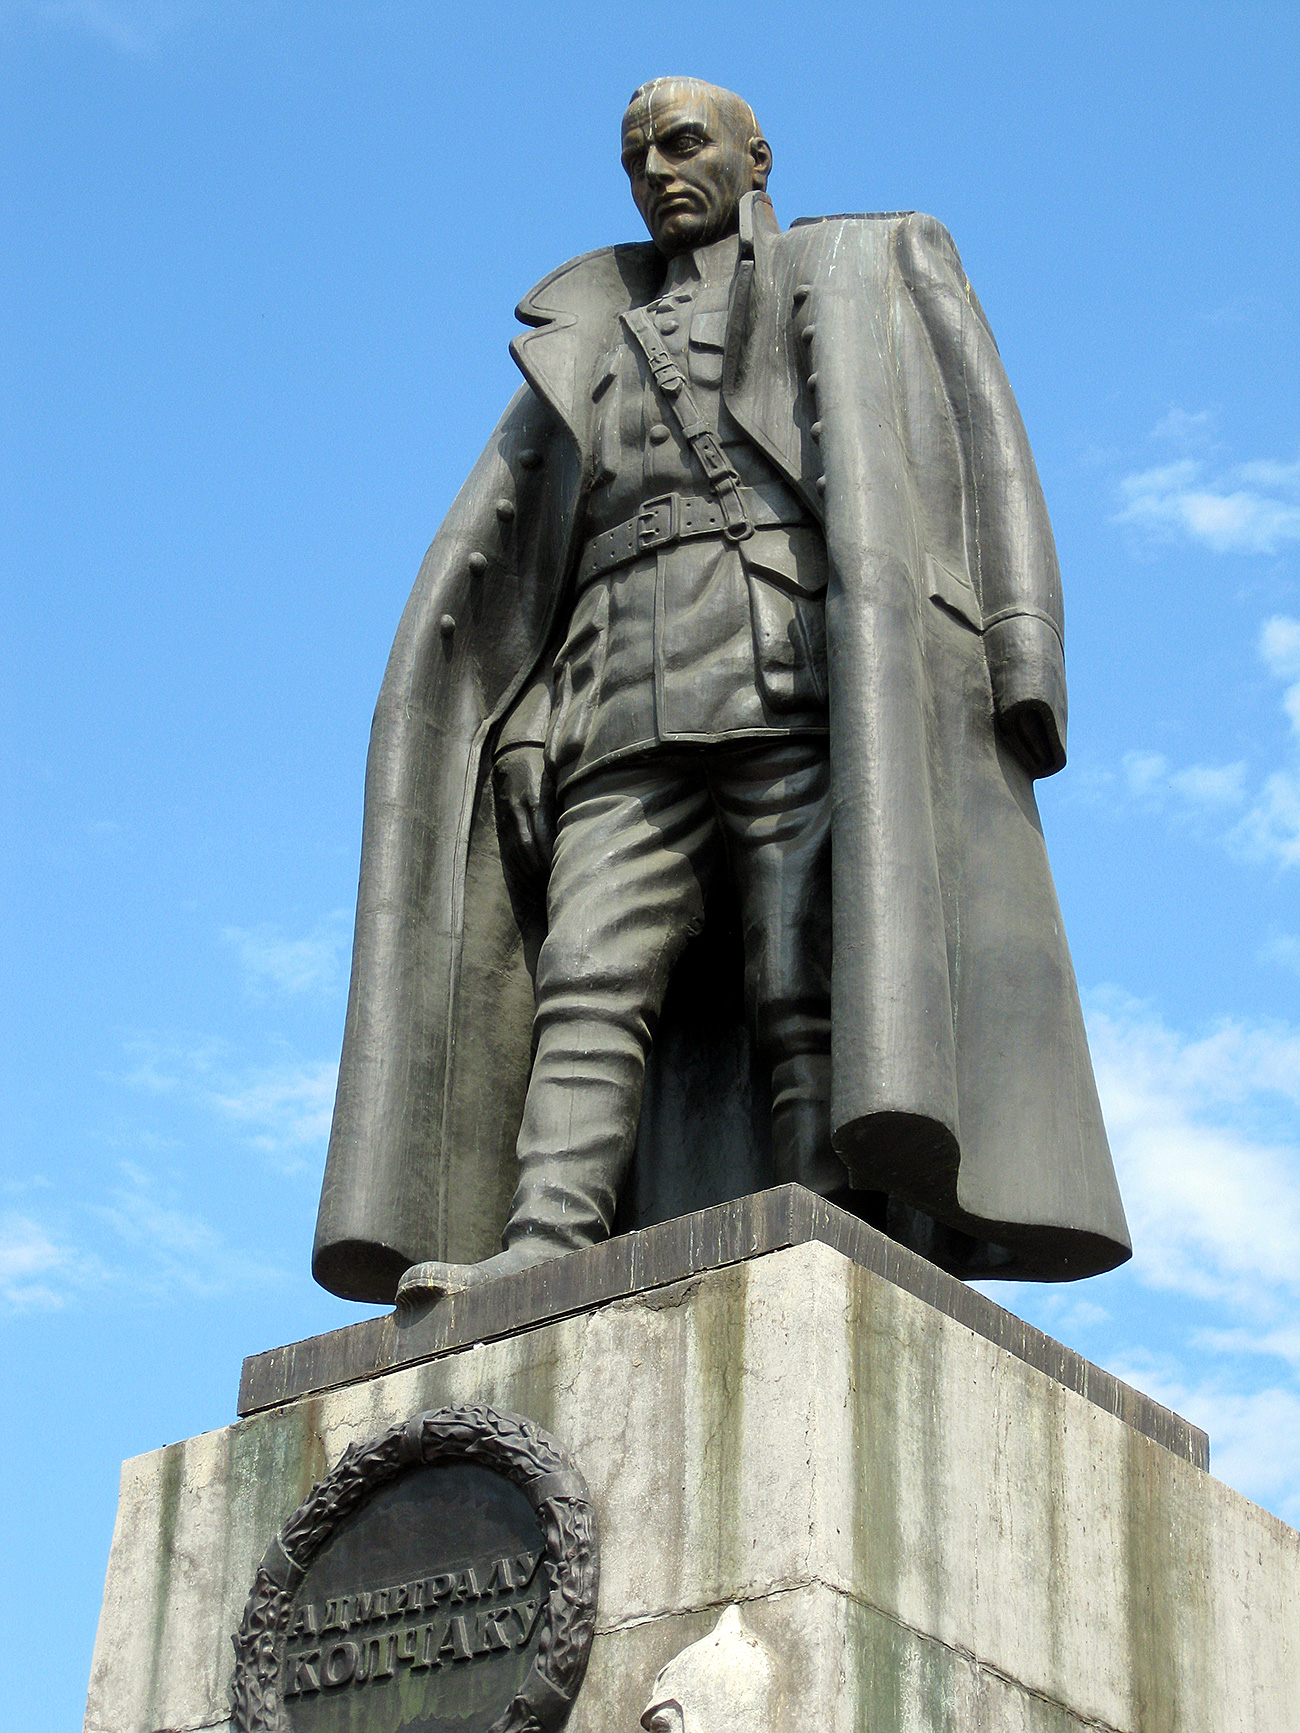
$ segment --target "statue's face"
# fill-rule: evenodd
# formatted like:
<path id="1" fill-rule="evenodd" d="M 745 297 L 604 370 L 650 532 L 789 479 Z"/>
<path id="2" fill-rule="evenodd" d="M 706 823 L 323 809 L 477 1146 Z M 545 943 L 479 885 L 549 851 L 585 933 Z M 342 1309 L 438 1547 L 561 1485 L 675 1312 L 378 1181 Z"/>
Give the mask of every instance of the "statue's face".
<path id="1" fill-rule="evenodd" d="M 663 80 L 629 109 L 623 121 L 622 158 L 635 202 L 659 250 L 668 258 L 717 239 L 737 228 L 739 202 L 747 191 L 764 187 L 772 159 L 765 141 L 751 135 L 748 118 L 715 97 L 711 87 L 685 80 Z"/>

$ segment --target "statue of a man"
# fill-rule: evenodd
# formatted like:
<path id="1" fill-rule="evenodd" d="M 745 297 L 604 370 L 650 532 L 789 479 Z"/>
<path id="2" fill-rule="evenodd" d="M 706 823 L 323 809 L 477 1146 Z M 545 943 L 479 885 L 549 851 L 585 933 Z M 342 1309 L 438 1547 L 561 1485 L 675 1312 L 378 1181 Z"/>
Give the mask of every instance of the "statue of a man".
<path id="1" fill-rule="evenodd" d="M 873 1220 L 959 1273 L 1066 1279 L 1114 1267 L 1130 1251 L 1031 784 L 1063 767 L 1066 715 L 1060 582 L 1050 526 L 1027 440 L 989 328 L 945 229 L 915 212 L 825 217 L 780 230 L 765 192 L 772 154 L 747 103 L 697 80 L 668 78 L 638 89 L 622 121 L 622 160 L 651 238 L 568 262 L 524 298 L 513 353 L 526 379 L 434 541 L 399 629 L 372 731 L 352 985 L 313 1268 L 327 1288 L 361 1300 L 426 1295 L 527 1267 L 632 1225 L 792 1180 Z"/>

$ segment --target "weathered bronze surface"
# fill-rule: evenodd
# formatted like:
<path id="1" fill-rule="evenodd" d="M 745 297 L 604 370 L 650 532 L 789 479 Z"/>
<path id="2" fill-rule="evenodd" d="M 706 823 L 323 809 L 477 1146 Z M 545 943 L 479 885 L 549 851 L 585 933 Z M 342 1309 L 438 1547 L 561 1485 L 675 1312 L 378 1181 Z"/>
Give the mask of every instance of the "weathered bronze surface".
<path id="1" fill-rule="evenodd" d="M 571 260 L 524 298 L 513 353 L 526 379 L 432 545 L 400 626 L 372 731 L 352 987 L 313 1267 L 324 1285 L 355 1299 L 425 1298 L 775 1183 L 796 1182 L 850 1209 L 953 1272 L 1064 1280 L 1113 1267 L 1130 1251 L 1032 786 L 1066 762 L 1062 594 L 1052 534 L 1026 436 L 986 319 L 942 225 L 911 212 L 804 219 L 783 233 L 765 191 L 772 154 L 747 103 L 708 84 L 665 78 L 637 91 L 622 123 L 623 166 L 652 239 Z"/>

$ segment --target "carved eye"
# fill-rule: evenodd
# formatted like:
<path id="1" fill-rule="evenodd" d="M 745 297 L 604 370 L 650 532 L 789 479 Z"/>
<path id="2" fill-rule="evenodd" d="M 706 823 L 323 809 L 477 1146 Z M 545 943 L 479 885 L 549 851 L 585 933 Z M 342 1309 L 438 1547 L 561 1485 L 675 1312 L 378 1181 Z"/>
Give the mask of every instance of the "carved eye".
<path id="1" fill-rule="evenodd" d="M 672 148 L 675 154 L 683 156 L 696 154 L 703 146 L 705 141 L 702 136 L 692 133 L 677 135 L 672 142 Z"/>

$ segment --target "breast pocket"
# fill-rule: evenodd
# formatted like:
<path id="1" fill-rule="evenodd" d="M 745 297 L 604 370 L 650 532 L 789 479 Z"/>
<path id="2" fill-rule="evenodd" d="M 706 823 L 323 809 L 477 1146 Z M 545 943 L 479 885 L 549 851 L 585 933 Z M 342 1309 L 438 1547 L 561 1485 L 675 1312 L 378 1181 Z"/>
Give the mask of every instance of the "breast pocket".
<path id="1" fill-rule="evenodd" d="M 724 310 L 696 312 L 692 320 L 689 335 L 689 370 L 692 381 L 704 387 L 715 388 L 721 385 L 728 315 Z"/>
<path id="2" fill-rule="evenodd" d="M 757 679 L 764 702 L 775 712 L 820 709 L 827 700 L 824 594 L 829 574 L 825 546 L 819 530 L 810 526 L 781 526 L 760 530 L 739 545 L 749 586 Z"/>

